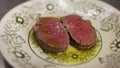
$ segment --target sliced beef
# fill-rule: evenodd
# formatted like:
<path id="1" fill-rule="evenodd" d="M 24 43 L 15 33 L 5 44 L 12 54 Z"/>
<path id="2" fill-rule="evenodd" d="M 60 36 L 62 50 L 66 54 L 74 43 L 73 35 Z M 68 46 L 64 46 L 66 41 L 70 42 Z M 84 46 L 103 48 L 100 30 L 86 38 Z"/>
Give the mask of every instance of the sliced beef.
<path id="1" fill-rule="evenodd" d="M 90 21 L 85 20 L 80 17 L 81 16 L 75 15 L 69 15 L 62 18 L 62 23 L 63 23 L 65 27 L 68 31 L 71 37 L 71 41 L 72 45 L 79 49 L 88 49 L 92 47 L 96 44 L 96 31 L 90 22 Z"/>
<path id="2" fill-rule="evenodd" d="M 37 22 L 35 26 L 33 26 L 33 33 L 39 45 L 39 47 L 40 45 L 42 49 L 50 52 L 56 53 L 63 52 L 67 47 L 69 43 L 69 36 L 66 30 L 62 24 L 61 25 L 60 20 L 57 19 L 52 17 L 41 17 Z"/>

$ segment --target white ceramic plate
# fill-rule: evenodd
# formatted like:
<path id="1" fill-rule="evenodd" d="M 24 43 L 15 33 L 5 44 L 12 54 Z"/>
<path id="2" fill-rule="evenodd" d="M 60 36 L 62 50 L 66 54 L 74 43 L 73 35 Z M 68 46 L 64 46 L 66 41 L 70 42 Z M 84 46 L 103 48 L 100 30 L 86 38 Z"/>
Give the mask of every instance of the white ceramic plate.
<path id="1" fill-rule="evenodd" d="M 100 1 L 84 0 L 36 0 L 34 1 L 29 1 L 18 6 L 13 9 L 6 14 L 1 21 L 0 26 L 0 48 L 1 52 L 5 58 L 13 67 L 18 68 L 119 68 L 120 66 L 120 18 L 120 12 L 116 9 L 111 6 L 104 3 Z M 89 50 L 77 50 L 72 47 L 68 47 L 67 51 L 65 51 L 65 53 L 58 55 L 54 55 L 49 53 L 43 52 L 43 50 L 37 45 L 35 40 L 32 34 L 32 30 L 31 30 L 36 21 L 39 17 L 48 16 L 56 16 L 54 17 L 67 15 L 68 14 L 77 14 L 81 16 L 85 19 L 90 20 L 95 28 L 97 33 L 97 38 L 98 40 L 96 46 Z"/>

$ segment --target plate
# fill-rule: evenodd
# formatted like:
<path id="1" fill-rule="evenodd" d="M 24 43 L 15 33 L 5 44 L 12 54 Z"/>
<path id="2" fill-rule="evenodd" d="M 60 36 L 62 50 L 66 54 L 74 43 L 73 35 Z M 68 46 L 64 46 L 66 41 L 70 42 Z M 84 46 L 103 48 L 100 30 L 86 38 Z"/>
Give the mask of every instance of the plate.
<path id="1" fill-rule="evenodd" d="M 2 54 L 5 58 L 13 67 L 18 68 L 94 68 L 92 67 L 99 68 L 119 68 L 120 66 L 120 39 L 120 13 L 118 10 L 111 6 L 105 3 L 100 1 L 84 0 L 34 0 L 36 1 L 31 0 L 33 1 L 28 1 L 16 7 L 11 10 L 1 19 L 0 28 L 0 49 Z M 90 20 L 92 24 L 95 28 L 97 33 L 97 41 L 96 45 L 92 48 L 88 50 L 78 50 L 69 45 L 68 49 L 63 53 L 58 55 L 45 52 L 39 47 L 32 33 L 32 29 L 33 25 L 35 25 L 37 19 L 41 17 L 50 16 L 59 17 L 64 16 L 69 14 L 76 14 L 80 15 L 83 19 Z"/>

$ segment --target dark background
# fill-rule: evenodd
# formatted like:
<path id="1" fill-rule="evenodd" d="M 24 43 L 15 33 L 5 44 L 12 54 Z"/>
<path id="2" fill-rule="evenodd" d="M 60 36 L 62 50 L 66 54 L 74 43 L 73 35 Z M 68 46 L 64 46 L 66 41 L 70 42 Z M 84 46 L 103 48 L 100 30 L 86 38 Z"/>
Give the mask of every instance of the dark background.
<path id="1" fill-rule="evenodd" d="M 5 12 L 6 14 L 9 10 L 17 5 L 18 5 L 28 0 L 0 0 L 0 20 L 5 14 Z M 120 0 L 101 0 L 104 1 L 112 5 L 118 9 L 120 10 Z"/>
<path id="2" fill-rule="evenodd" d="M 11 9 L 17 5 L 18 5 L 28 0 L 0 0 L 0 21 L 2 17 Z M 120 0 L 101 0 L 103 1 L 109 4 L 110 4 L 119 10 L 120 10 Z M 2 64 L 5 64 L 5 67 L 8 68 L 13 68 L 3 59 L 4 62 L 6 62 Z M 0 60 L 1 58 L 3 56 L 0 55 Z M 2 60 L 1 60 L 0 61 L 1 64 L 2 62 Z M 1 65 L 0 67 L 1 68 Z"/>

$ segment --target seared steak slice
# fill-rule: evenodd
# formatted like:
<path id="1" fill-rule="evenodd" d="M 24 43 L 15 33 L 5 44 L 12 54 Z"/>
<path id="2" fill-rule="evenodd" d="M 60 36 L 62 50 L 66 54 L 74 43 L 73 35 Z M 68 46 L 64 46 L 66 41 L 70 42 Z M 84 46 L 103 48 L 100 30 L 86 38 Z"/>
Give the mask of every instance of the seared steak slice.
<path id="1" fill-rule="evenodd" d="M 66 16 L 62 18 L 62 22 L 68 31 L 72 39 L 71 40 L 72 45 L 74 43 L 75 43 L 74 46 L 79 49 L 88 49 L 92 47 L 96 44 L 96 31 L 90 22 L 91 21 L 87 21 L 81 18 L 80 16 L 76 15 L 70 15 Z"/>
<path id="2" fill-rule="evenodd" d="M 63 52 L 67 47 L 69 43 L 69 36 L 66 30 L 62 24 L 61 25 L 60 20 L 57 19 L 52 17 L 43 17 L 39 19 L 36 24 L 33 28 L 33 33 L 35 37 L 36 38 L 39 45 L 39 47 L 40 45 L 42 49 L 50 52 L 56 53 Z"/>

